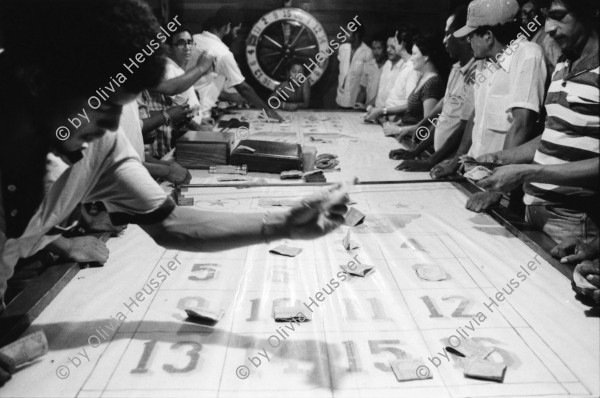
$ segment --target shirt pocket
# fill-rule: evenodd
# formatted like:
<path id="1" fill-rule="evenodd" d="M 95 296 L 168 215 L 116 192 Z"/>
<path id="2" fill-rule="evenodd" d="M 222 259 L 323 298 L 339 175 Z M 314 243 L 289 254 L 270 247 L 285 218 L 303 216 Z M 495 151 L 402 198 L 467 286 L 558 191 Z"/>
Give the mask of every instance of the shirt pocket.
<path id="1" fill-rule="evenodd" d="M 490 95 L 488 101 L 486 116 L 487 129 L 497 132 L 506 133 L 509 129 L 511 124 L 509 120 L 509 115 L 506 111 L 507 105 L 507 101 L 506 96 Z"/>
<path id="2" fill-rule="evenodd" d="M 573 122 L 578 126 L 587 127 L 598 127 L 598 108 L 600 105 L 599 100 L 597 95 L 593 96 L 593 98 L 585 97 L 574 95 L 567 95 L 566 100 L 570 110 L 575 113 Z"/>

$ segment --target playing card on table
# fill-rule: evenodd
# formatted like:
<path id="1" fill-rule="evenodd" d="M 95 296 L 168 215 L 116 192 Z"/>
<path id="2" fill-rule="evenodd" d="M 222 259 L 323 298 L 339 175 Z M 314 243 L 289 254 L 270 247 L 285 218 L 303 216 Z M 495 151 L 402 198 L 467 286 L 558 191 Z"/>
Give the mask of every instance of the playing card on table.
<path id="1" fill-rule="evenodd" d="M 420 279 L 430 281 L 441 281 L 447 279 L 447 275 L 440 267 L 436 265 L 426 264 L 415 264 L 413 267 L 417 274 Z"/>
<path id="2" fill-rule="evenodd" d="M 214 323 L 218 322 L 224 315 L 224 310 L 214 311 L 203 308 L 197 307 L 193 308 L 186 308 L 185 311 L 189 317 L 201 322 Z"/>
<path id="3" fill-rule="evenodd" d="M 309 315 L 308 315 L 304 306 L 296 306 L 290 307 L 282 306 L 278 306 L 274 308 L 273 315 L 275 322 L 307 322 L 311 320 Z"/>
<path id="4" fill-rule="evenodd" d="M 359 245 L 354 241 L 350 239 L 350 231 L 349 229 L 345 237 L 342 242 L 345 249 L 348 250 L 353 250 L 359 248 Z"/>
<path id="5" fill-rule="evenodd" d="M 348 226 L 353 227 L 360 224 L 364 221 L 365 217 L 365 214 L 364 214 L 355 208 L 351 206 L 348 212 L 345 216 L 344 224 Z"/>
<path id="6" fill-rule="evenodd" d="M 468 358 L 477 359 L 484 359 L 488 357 L 491 353 L 495 351 L 495 348 L 486 346 L 470 338 L 465 339 L 460 339 L 460 344 L 457 346 L 452 346 L 451 341 L 447 341 L 450 346 L 446 347 L 446 350 L 451 353 L 460 355 Z"/>
<path id="7" fill-rule="evenodd" d="M 374 272 L 374 267 L 370 265 L 361 264 L 357 264 L 352 266 L 346 265 L 341 265 L 340 268 L 346 273 L 350 275 L 361 277 L 364 277 L 373 272 Z"/>
<path id="8" fill-rule="evenodd" d="M 405 381 L 418 380 L 429 379 L 433 378 L 429 370 L 425 365 L 422 360 L 414 359 L 402 359 L 400 360 L 391 361 L 390 365 L 396 377 L 399 382 Z"/>
<path id="9" fill-rule="evenodd" d="M 496 363 L 491 361 L 480 359 L 473 359 L 468 361 L 464 370 L 464 376 L 477 379 L 488 380 L 500 382 L 503 381 L 506 369 L 506 365 L 502 363 Z"/>
<path id="10" fill-rule="evenodd" d="M 303 249 L 301 248 L 290 247 L 285 245 L 280 245 L 268 251 L 271 253 L 277 254 L 290 257 L 294 257 L 301 253 Z"/>

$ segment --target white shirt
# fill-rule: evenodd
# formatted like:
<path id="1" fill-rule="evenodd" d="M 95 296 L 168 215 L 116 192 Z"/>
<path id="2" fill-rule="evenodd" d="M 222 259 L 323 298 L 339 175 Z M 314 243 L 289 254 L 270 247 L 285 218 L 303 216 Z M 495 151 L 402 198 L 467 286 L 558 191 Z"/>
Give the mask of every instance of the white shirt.
<path id="1" fill-rule="evenodd" d="M 539 45 L 528 42 L 525 38 L 516 41 L 503 52 L 503 56 L 498 58 L 499 64 L 495 64 L 489 61 L 485 63 L 485 67 L 477 72 L 474 82 L 475 86 L 475 121 L 472 137 L 472 145 L 468 154 L 475 158 L 482 155 L 503 150 L 506 136 L 512 122 L 512 108 L 519 108 L 528 109 L 539 113 L 544 100 L 544 88 L 547 72 L 542 51 Z"/>
<path id="2" fill-rule="evenodd" d="M 108 132 L 101 138 L 90 143 L 88 148 L 84 150 L 84 157 L 73 165 L 61 168 L 62 172 L 59 176 L 52 176 L 56 181 L 49 188 L 41 204 L 31 219 L 22 235 L 18 238 L 7 239 L 5 233 L 6 224 L 4 217 L 2 196 L 0 193 L 0 298 L 4 295 L 7 280 L 12 276 L 14 267 L 19 258 L 26 258 L 34 254 L 59 237 L 61 234 L 48 234 L 55 226 L 59 225 L 67 219 L 79 203 L 102 201 L 117 223 L 134 223 L 152 216 L 154 222 L 159 222 L 168 216 L 175 206 L 167 197 L 164 191 L 151 177 L 146 169 L 141 165 L 140 160 L 120 128 L 116 133 Z M 161 215 L 156 213 L 161 208 Z"/>
<path id="3" fill-rule="evenodd" d="M 241 72 L 233 55 L 227 46 L 223 43 L 219 37 L 209 32 L 205 32 L 193 36 L 195 46 L 188 64 L 188 70 L 191 66 L 196 64 L 200 51 L 206 51 L 209 56 L 215 57 L 215 69 L 201 78 L 195 85 L 200 98 L 200 113 L 203 118 L 210 117 L 212 108 L 216 105 L 219 95 L 223 89 L 228 89 L 245 81 L 245 79 Z"/>
<path id="4" fill-rule="evenodd" d="M 383 65 L 380 67 L 377 63 L 375 59 L 371 59 L 365 66 L 362 78 L 361 79 L 361 86 L 365 87 L 366 95 L 365 104 L 369 103 L 376 100 L 379 87 L 379 83 Z"/>
<path id="5" fill-rule="evenodd" d="M 467 80 L 473 75 L 476 65 L 475 59 L 471 59 L 465 66 L 461 67 L 459 63 L 454 64 L 449 77 L 443 105 L 442 111 L 437 121 L 434 137 L 434 150 L 438 151 L 460 124 L 462 120 L 468 120 L 474 110 L 474 89 L 472 84 Z"/>
<path id="6" fill-rule="evenodd" d="M 366 64 L 372 59 L 372 50 L 363 42 L 356 50 L 351 60 L 351 53 L 352 49 L 350 44 L 346 43 L 341 45 L 338 52 L 339 66 L 339 70 L 337 96 L 336 101 L 339 106 L 344 107 L 354 107 L 360 90 L 360 85 Z"/>
<path id="7" fill-rule="evenodd" d="M 144 161 L 145 157 L 144 148 L 142 128 L 143 123 L 141 118 L 140 118 L 137 101 L 133 101 L 125 106 L 124 105 L 119 126 L 122 129 L 130 143 L 135 150 L 142 161 Z"/>
<path id="8" fill-rule="evenodd" d="M 386 104 L 386 102 L 397 78 L 399 73 L 403 66 L 406 62 L 401 58 L 394 66 L 390 60 L 386 61 L 382 68 L 380 78 L 377 97 L 375 106 L 379 108 L 383 108 Z"/>
<path id="9" fill-rule="evenodd" d="M 416 88 L 421 78 L 422 73 L 415 71 L 412 61 L 403 62 L 403 63 L 398 72 L 396 79 L 392 82 L 388 97 L 384 103 L 384 107 L 395 107 L 407 105 L 408 99 L 410 95 Z"/>

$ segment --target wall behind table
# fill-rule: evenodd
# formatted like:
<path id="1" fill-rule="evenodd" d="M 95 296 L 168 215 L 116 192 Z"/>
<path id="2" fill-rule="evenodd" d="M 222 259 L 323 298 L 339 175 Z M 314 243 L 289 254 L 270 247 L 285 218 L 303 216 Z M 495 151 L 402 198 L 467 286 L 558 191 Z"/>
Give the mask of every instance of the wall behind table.
<path id="1" fill-rule="evenodd" d="M 443 32 L 445 22 L 450 6 L 455 0 L 298 0 L 292 2 L 292 6 L 300 8 L 312 14 L 324 27 L 330 40 L 340 32 L 340 25 L 344 26 L 357 15 L 360 22 L 364 24 L 367 31 L 367 40 L 374 34 L 384 30 L 386 26 L 393 26 L 408 24 L 415 26 L 425 32 Z M 271 94 L 254 80 L 247 66 L 245 54 L 245 40 L 249 31 L 257 20 L 269 11 L 282 7 L 283 2 L 279 0 L 225 0 L 221 1 L 199 0 L 170 0 L 171 19 L 174 15 L 179 15 L 184 24 L 197 33 L 201 32 L 203 22 L 223 6 L 233 6 L 243 11 L 245 21 L 240 37 L 231 44 L 232 51 L 249 82 L 265 100 Z M 317 84 L 313 87 L 311 108 L 336 108 L 335 100 L 337 84 L 338 61 L 335 53 L 330 59 L 327 71 Z M 160 0 L 150 0 L 149 3 L 155 8 L 159 8 Z"/>

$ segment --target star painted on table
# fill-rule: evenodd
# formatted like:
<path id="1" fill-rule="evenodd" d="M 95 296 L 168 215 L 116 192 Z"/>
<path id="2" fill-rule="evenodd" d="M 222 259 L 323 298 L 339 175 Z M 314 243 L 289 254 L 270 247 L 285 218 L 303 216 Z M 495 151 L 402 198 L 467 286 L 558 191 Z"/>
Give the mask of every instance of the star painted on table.
<path id="1" fill-rule="evenodd" d="M 207 204 L 208 202 L 210 206 L 217 206 L 224 207 L 226 202 L 223 201 L 219 199 L 215 201 L 208 201 Z"/>

